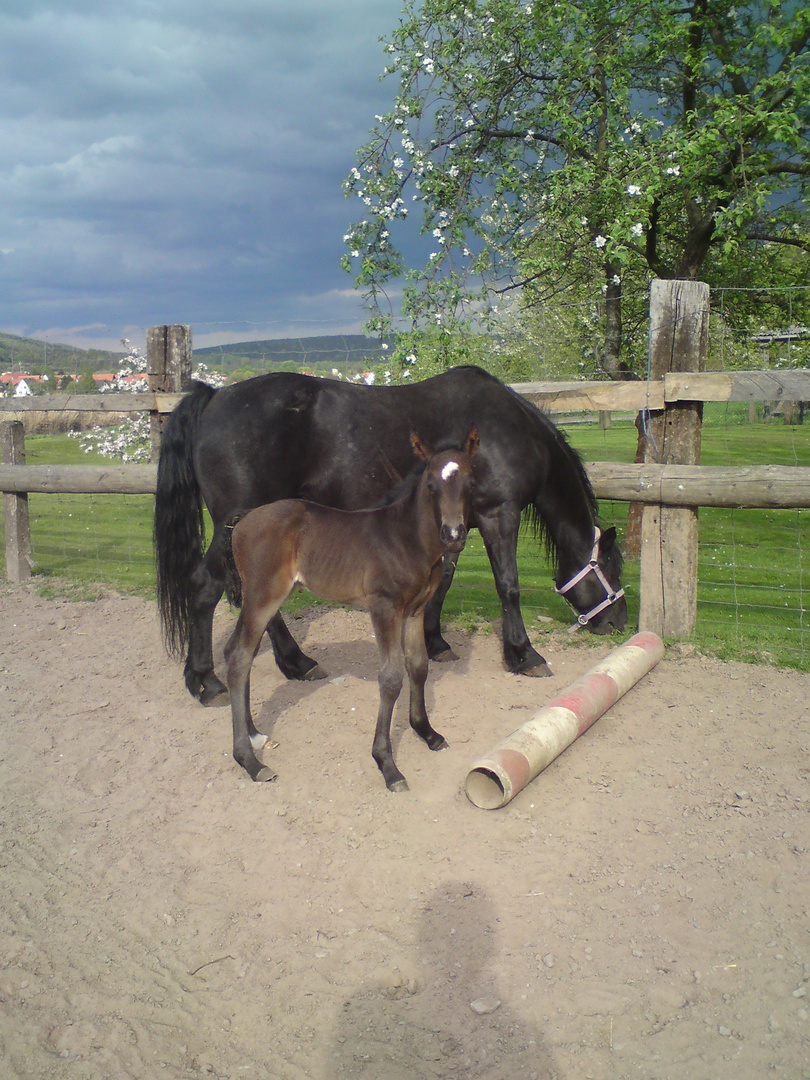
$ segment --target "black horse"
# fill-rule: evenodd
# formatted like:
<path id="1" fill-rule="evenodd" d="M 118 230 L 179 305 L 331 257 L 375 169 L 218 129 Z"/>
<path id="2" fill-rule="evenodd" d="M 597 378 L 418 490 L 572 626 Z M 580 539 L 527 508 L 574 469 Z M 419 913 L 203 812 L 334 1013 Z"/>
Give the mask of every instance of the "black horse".
<path id="1" fill-rule="evenodd" d="M 502 606 L 504 662 L 511 671 L 534 675 L 550 674 L 545 661 L 529 642 L 520 611 L 516 550 L 522 512 L 527 508 L 545 539 L 559 589 L 592 632 L 605 633 L 625 627 L 628 612 L 620 584 L 621 556 L 612 527 L 601 534 L 596 523 L 596 501 L 581 460 L 552 422 L 522 397 L 478 367 L 459 367 L 420 383 L 373 387 L 286 373 L 267 374 L 218 390 L 197 382 L 168 418 L 162 435 L 156 491 L 154 531 L 158 594 L 166 647 L 172 656 L 186 653 L 185 678 L 189 692 L 206 705 L 227 704 L 227 689 L 214 672 L 212 637 L 213 614 L 225 585 L 226 522 L 237 512 L 285 498 L 302 498 L 341 509 L 361 509 L 379 502 L 414 465 L 410 434 L 414 428 L 437 450 L 460 445 L 474 421 L 481 434 L 481 450 L 474 458 L 471 524 L 484 539 Z M 280 669 L 289 678 L 323 678 L 317 663 L 303 654 L 278 613 L 266 628 Z M 453 577 L 456 561 L 448 556 L 440 588 L 424 612 L 427 652 L 432 659 L 453 658 L 440 632 L 441 607 Z M 203 501 L 213 520 L 213 538 L 204 553 Z"/>

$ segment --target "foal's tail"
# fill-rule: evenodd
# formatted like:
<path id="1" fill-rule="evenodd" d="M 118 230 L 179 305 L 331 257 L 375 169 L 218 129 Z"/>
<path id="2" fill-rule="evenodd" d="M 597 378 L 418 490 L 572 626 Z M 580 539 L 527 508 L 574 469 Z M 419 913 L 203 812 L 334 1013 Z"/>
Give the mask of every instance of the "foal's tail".
<path id="1" fill-rule="evenodd" d="M 193 444 L 199 418 L 216 391 L 205 383 L 193 382 L 191 391 L 170 414 L 162 433 L 157 478 L 153 532 L 157 575 L 157 598 L 162 624 L 164 644 L 169 655 L 182 657 L 188 642 L 192 610 L 192 576 L 203 557 L 205 536 L 201 491 L 193 467 Z"/>
<path id="2" fill-rule="evenodd" d="M 225 525 L 226 544 L 224 552 L 225 572 L 225 590 L 228 601 L 233 607 L 241 607 L 242 601 L 242 582 L 235 561 L 232 548 L 233 530 L 236 524 L 245 516 L 248 511 L 239 511 L 229 518 Z"/>

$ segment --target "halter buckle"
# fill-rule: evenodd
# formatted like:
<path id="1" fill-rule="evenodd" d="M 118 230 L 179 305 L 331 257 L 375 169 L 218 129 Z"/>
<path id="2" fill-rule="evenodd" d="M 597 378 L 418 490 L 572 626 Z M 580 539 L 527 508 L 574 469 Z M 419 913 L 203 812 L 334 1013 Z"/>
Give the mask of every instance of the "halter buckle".
<path id="1" fill-rule="evenodd" d="M 594 543 L 590 559 L 587 564 L 561 587 L 554 589 L 558 594 L 563 596 L 590 573 L 594 573 L 605 591 L 605 599 L 585 613 L 578 614 L 575 622 L 569 629 L 569 633 L 573 633 L 586 626 L 593 618 L 625 595 L 624 588 L 620 588 L 614 592 L 598 564 L 598 549 L 601 532 L 598 527 L 594 525 Z"/>

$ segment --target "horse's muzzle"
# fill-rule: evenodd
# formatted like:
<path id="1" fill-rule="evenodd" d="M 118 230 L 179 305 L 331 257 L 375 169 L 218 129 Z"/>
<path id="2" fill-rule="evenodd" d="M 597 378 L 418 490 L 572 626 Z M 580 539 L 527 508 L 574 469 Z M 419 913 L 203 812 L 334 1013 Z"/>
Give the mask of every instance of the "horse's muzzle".
<path id="1" fill-rule="evenodd" d="M 440 538 L 442 546 L 445 551 L 452 553 L 458 553 L 462 551 L 465 545 L 467 537 L 467 528 L 462 524 L 455 526 L 450 526 L 446 524 L 442 524 L 440 532 Z"/>
<path id="2" fill-rule="evenodd" d="M 625 597 L 621 597 L 618 601 L 586 625 L 591 633 L 599 635 L 606 635 L 616 631 L 623 631 L 626 625 L 628 616 Z"/>

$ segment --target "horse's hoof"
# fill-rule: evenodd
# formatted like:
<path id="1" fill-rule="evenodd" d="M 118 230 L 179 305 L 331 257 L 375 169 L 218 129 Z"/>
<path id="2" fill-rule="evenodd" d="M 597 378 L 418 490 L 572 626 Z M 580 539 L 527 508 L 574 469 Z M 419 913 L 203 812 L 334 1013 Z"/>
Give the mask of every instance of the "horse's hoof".
<path id="1" fill-rule="evenodd" d="M 271 782 L 277 779 L 277 774 L 273 770 L 266 766 L 263 766 L 253 779 L 258 783 L 266 783 Z"/>
<path id="2" fill-rule="evenodd" d="M 396 793 L 406 792 L 409 791 L 409 786 L 406 780 L 403 777 L 402 779 L 391 782 L 387 784 L 389 791 Z"/>
<path id="3" fill-rule="evenodd" d="M 448 647 L 430 658 L 433 662 L 440 663 L 453 662 L 459 659 L 458 655 L 450 648 Z"/>
<path id="4" fill-rule="evenodd" d="M 428 743 L 430 750 L 436 752 L 449 748 L 449 745 L 444 737 L 439 736 L 437 741 L 433 743 Z"/>
<path id="5" fill-rule="evenodd" d="M 552 677 L 553 673 L 548 664 L 544 660 L 542 663 L 526 669 L 518 671 L 517 674 L 534 678 L 547 677 Z"/>
<path id="6" fill-rule="evenodd" d="M 313 668 L 309 669 L 302 677 L 302 681 L 314 681 L 326 679 L 328 677 L 328 673 L 321 668 L 317 663 Z"/>

